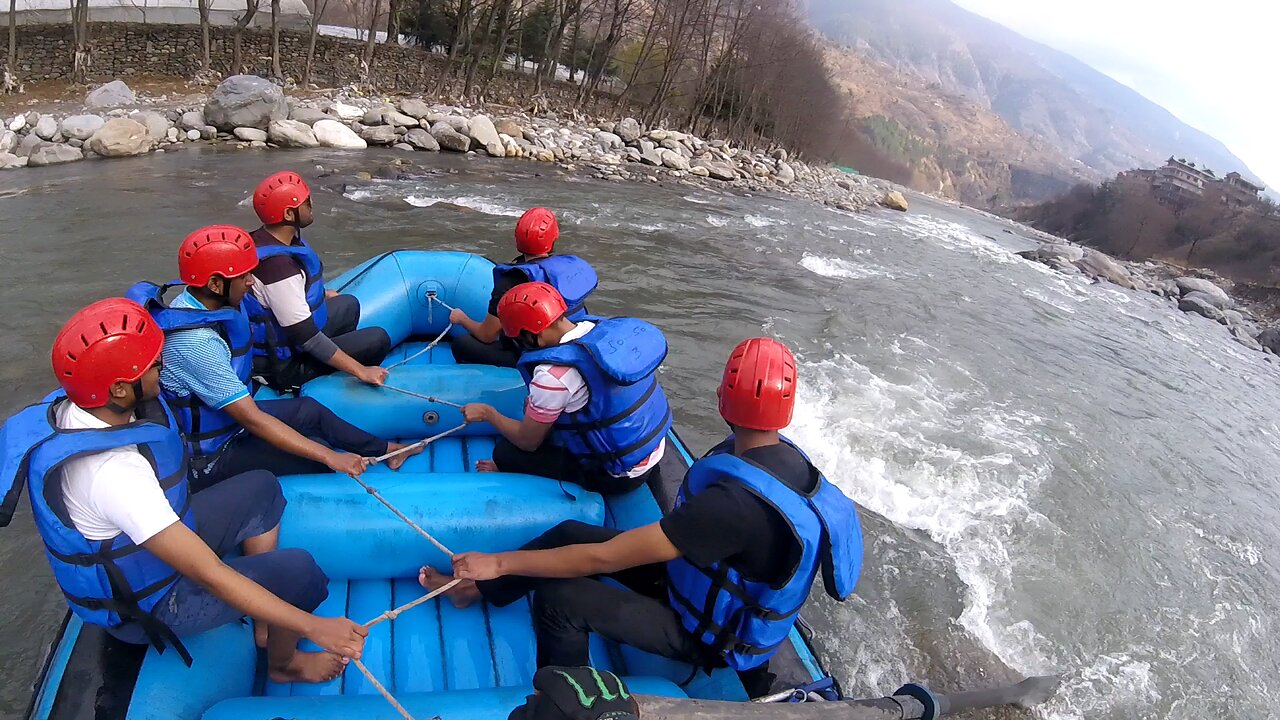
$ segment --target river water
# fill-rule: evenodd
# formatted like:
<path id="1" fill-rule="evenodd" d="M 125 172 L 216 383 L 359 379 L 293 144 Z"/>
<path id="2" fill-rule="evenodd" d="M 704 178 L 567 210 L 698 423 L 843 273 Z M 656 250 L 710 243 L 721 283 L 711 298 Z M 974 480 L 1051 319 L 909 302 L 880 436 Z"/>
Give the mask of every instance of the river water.
<path id="1" fill-rule="evenodd" d="M 353 173 L 376 165 L 377 154 L 190 152 L 0 174 L 0 292 L 5 342 L 0 343 L 0 408 L 6 415 L 52 387 L 47 351 L 58 327 L 73 310 L 142 278 L 172 278 L 176 242 L 204 223 L 252 223 L 247 193 L 259 178 L 284 165 L 313 178 L 319 219 L 310 235 L 334 274 L 375 253 L 399 247 L 466 250 L 506 259 L 515 218 L 527 205 L 547 205 L 560 211 L 564 249 L 590 258 L 604 277 L 592 309 L 643 316 L 665 329 L 673 349 L 662 376 L 686 439 L 697 453 L 723 435 L 713 395 L 726 352 L 743 337 L 767 332 L 791 344 L 800 358 L 802 393 L 791 434 L 863 509 L 867 565 L 855 599 L 840 606 L 819 599 L 808 612 L 831 667 L 851 693 L 880 695 L 911 679 L 946 691 L 1043 673 L 1063 673 L 1063 691 L 1033 716 L 1048 718 L 1257 718 L 1271 716 L 1270 691 L 1280 689 L 1276 621 L 1280 614 L 1280 499 L 1272 473 L 1280 459 L 1280 368 L 1231 342 L 1221 327 L 1147 296 L 1062 276 L 1012 255 L 1032 243 L 982 215 L 918 200 L 909 215 L 878 212 L 855 216 L 788 199 L 743 196 L 690 187 L 603 183 L 524 164 L 431 156 L 431 173 L 414 180 L 358 182 Z M 63 612 L 25 510 L 1 539 L 0 718 L 23 712 L 36 665 Z"/>

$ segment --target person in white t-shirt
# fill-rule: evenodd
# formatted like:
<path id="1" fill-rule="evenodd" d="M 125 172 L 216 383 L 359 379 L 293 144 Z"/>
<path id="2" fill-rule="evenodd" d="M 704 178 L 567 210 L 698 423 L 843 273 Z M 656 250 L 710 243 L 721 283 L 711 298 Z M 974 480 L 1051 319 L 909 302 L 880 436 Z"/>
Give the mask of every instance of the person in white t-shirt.
<path id="1" fill-rule="evenodd" d="M 645 483 L 657 470 L 666 448 L 666 435 L 671 426 L 671 411 L 655 374 L 666 353 L 666 342 L 657 328 L 635 319 L 568 320 L 564 299 L 550 284 L 535 282 L 516 286 L 504 295 L 496 308 L 505 333 L 525 349 L 517 365 L 528 383 L 529 394 L 522 419 L 507 418 L 490 405 L 470 404 L 462 409 L 468 422 L 490 422 L 501 435 L 492 460 L 477 462 L 478 470 L 534 474 L 575 483 L 593 491 L 611 494 L 627 492 Z"/>
<path id="2" fill-rule="evenodd" d="M 0 496 L 8 496 L 19 481 L 28 483 L 34 516 L 55 577 L 74 612 L 125 642 L 173 647 L 188 659 L 180 639 L 249 616 L 265 626 L 269 677 L 278 682 L 323 682 L 339 675 L 347 658 L 360 657 L 367 629 L 345 618 L 320 618 L 310 613 L 327 597 L 327 579 L 308 552 L 277 548 L 279 525 L 285 503 L 275 476 L 262 470 L 243 473 L 205 491 L 188 494 L 185 447 L 172 414 L 158 397 L 163 333 L 142 306 L 120 297 L 93 303 L 71 318 L 54 341 L 53 369 L 63 389 L 7 420 L 2 433 L 4 453 L 28 459 L 22 469 L 0 476 Z M 298 638 L 307 637 L 327 652 L 298 652 Z"/>

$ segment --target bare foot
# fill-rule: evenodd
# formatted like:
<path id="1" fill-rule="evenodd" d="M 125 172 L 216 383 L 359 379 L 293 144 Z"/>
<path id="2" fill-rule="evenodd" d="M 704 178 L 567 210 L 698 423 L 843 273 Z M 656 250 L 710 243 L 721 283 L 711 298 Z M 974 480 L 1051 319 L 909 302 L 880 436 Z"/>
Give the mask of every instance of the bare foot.
<path id="1" fill-rule="evenodd" d="M 487 472 L 489 473 L 498 472 L 498 468 L 493 460 L 478 460 L 475 464 L 475 468 L 477 472 Z"/>
<path id="2" fill-rule="evenodd" d="M 343 672 L 344 664 L 339 656 L 328 652 L 307 652 L 297 651 L 285 666 L 269 668 L 269 677 L 273 682 L 282 683 L 302 682 L 307 683 L 323 683 L 338 677 Z"/>
<path id="3" fill-rule="evenodd" d="M 464 580 L 444 594 L 458 609 L 465 609 L 474 602 L 480 599 L 480 593 L 474 581 Z M 434 591 L 453 581 L 453 577 L 441 573 L 429 567 L 422 567 L 419 573 L 419 583 L 428 591 Z"/>
<path id="4" fill-rule="evenodd" d="M 386 462 L 388 468 L 394 471 L 398 471 L 408 458 L 423 452 L 426 446 L 419 446 L 414 449 L 388 459 Z M 408 446 L 408 444 L 394 443 L 389 442 L 387 448 L 387 453 L 397 451 Z"/>
<path id="5" fill-rule="evenodd" d="M 268 624 L 254 620 L 253 627 L 255 643 L 258 648 L 266 648 L 268 635 Z"/>

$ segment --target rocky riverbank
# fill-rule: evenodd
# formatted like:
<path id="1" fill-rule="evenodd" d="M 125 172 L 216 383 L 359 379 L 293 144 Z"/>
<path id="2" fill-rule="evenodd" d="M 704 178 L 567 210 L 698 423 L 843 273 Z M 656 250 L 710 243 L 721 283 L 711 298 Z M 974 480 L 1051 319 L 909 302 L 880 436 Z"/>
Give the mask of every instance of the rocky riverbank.
<path id="1" fill-rule="evenodd" d="M 659 182 L 663 177 L 728 186 L 751 192 L 783 191 L 844 210 L 859 210 L 878 204 L 906 211 L 907 204 L 899 188 L 888 182 L 790 159 L 785 149 L 759 152 L 673 130 L 643 127 L 634 119 L 583 119 L 574 113 L 536 112 L 492 106 L 485 108 L 441 104 L 418 98 L 371 98 L 343 90 L 304 97 L 288 97 L 278 85 L 256 76 L 241 75 L 224 80 L 206 97 L 188 96 L 178 103 L 142 100 L 123 82 L 116 79 L 87 93 L 83 111 L 57 115 L 34 110 L 8 117 L 0 133 L 0 169 L 48 166 L 68 162 L 176 151 L 200 145 L 223 144 L 249 149 L 326 147 L 357 150 L 380 145 L 407 152 L 451 152 L 555 164 L 570 170 L 585 171 L 605 180 Z"/>
<path id="2" fill-rule="evenodd" d="M 1040 232 L 1042 243 L 1038 249 L 1018 253 L 1023 258 L 1040 263 L 1067 275 L 1083 275 L 1097 282 L 1107 282 L 1129 289 L 1150 293 L 1168 300 L 1183 312 L 1195 314 L 1222 325 L 1236 342 L 1252 350 L 1280 357 L 1280 327 L 1264 327 L 1275 320 L 1265 305 L 1247 300 L 1240 302 L 1227 291 L 1234 286 L 1231 282 L 1207 270 L 1194 271 L 1154 261 L 1127 262 Z"/>

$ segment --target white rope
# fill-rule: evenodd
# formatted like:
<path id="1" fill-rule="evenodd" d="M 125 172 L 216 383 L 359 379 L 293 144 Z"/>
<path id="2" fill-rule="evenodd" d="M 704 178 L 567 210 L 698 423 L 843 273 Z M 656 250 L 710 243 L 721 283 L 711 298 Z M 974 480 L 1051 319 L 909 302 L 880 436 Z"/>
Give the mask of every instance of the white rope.
<path id="1" fill-rule="evenodd" d="M 450 330 L 454 327 L 453 323 L 449 323 L 441 333 L 422 350 L 400 361 L 388 366 L 385 368 L 389 371 L 407 363 L 429 352 L 440 343 Z"/>
<path id="2" fill-rule="evenodd" d="M 465 422 L 451 429 L 399 449 L 371 459 L 372 464 L 377 464 L 389 459 L 414 450 L 424 447 L 434 441 L 452 434 L 464 428 L 467 423 Z"/>
<path id="3" fill-rule="evenodd" d="M 426 594 L 419 598 L 396 609 L 388 611 L 363 624 L 365 628 L 371 628 L 382 622 L 395 619 L 401 614 L 415 607 L 439 596 L 447 592 L 463 581 L 458 578 L 439 588 Z"/>
<path id="4" fill-rule="evenodd" d="M 368 681 L 382 696 L 388 703 L 392 705 L 405 720 L 416 720 L 372 674 L 359 659 L 352 659 L 355 665 Z"/>
<path id="5" fill-rule="evenodd" d="M 458 409 L 462 409 L 463 405 L 431 396 L 396 387 L 383 384 L 381 388 L 389 390 L 430 402 L 440 404 Z"/>

